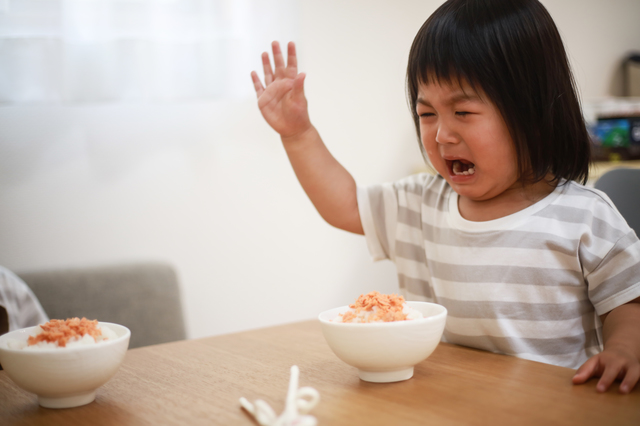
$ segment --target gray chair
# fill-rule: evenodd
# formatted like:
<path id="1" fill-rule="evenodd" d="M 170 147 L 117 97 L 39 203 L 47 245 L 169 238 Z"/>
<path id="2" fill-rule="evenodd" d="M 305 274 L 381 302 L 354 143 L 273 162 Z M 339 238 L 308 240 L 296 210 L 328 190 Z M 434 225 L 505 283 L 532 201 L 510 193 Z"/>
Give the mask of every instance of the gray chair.
<path id="1" fill-rule="evenodd" d="M 176 273 L 172 267 L 164 263 L 137 263 L 120 265 L 21 272 L 16 273 L 34 292 L 50 319 L 64 319 L 72 317 L 81 317 L 124 325 L 131 330 L 130 348 L 181 340 L 186 338 L 185 325 L 182 310 L 179 285 Z"/>
<path id="2" fill-rule="evenodd" d="M 609 171 L 604 174 L 595 182 L 594 187 L 606 193 L 615 205 L 618 210 L 638 236 L 640 236 L 640 169 L 624 168 L 617 168 Z"/>

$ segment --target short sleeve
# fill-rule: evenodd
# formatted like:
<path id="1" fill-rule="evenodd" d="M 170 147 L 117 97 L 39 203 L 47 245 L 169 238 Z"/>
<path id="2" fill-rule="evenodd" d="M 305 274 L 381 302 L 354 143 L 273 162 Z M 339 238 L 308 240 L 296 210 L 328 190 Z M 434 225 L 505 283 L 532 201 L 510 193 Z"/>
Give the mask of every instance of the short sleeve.
<path id="1" fill-rule="evenodd" d="M 591 234 L 588 241 L 581 241 L 585 252 L 589 256 L 581 256 L 587 284 L 589 297 L 599 316 L 607 313 L 619 306 L 640 297 L 640 241 L 635 233 L 629 226 L 607 195 L 597 189 L 589 188 L 599 202 L 592 205 L 590 210 L 594 218 L 591 224 Z"/>
<path id="2" fill-rule="evenodd" d="M 394 258 L 394 241 L 393 237 L 396 226 L 397 214 L 397 200 L 392 185 L 388 184 L 366 187 L 358 187 L 357 195 L 358 199 L 358 206 L 362 224 L 369 251 L 372 257 L 375 261 Z"/>
<path id="3" fill-rule="evenodd" d="M 602 315 L 623 304 L 640 297 L 640 242 L 633 231 L 629 230 L 624 236 L 617 240 L 613 246 L 603 258 L 597 268 L 586 277 L 589 288 L 589 297 L 595 308 L 598 315 Z"/>
<path id="4" fill-rule="evenodd" d="M 408 177 L 393 183 L 387 183 L 365 187 L 358 187 L 357 196 L 359 212 L 369 251 L 375 261 L 385 259 L 396 260 L 396 244 L 399 222 L 402 222 L 401 211 L 411 211 L 420 216 L 425 194 L 440 194 L 445 183 L 444 179 L 425 173 Z"/>

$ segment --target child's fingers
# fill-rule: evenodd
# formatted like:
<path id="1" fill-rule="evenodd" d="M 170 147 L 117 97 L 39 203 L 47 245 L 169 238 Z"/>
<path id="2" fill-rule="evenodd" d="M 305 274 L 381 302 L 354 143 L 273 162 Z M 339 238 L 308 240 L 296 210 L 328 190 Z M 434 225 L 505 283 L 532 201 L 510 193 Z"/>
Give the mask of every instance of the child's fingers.
<path id="1" fill-rule="evenodd" d="M 262 55 L 262 59 L 263 67 L 265 78 L 265 85 L 267 86 L 272 83 L 274 78 L 268 53 L 264 52 Z"/>
<path id="2" fill-rule="evenodd" d="M 632 391 L 640 378 L 640 365 L 637 364 L 629 368 L 621 384 L 619 389 L 621 393 L 626 394 Z"/>
<path id="3" fill-rule="evenodd" d="M 620 374 L 621 372 L 621 366 L 617 365 L 606 365 L 600 379 L 597 384 L 596 388 L 598 392 L 605 392 L 611 385 Z"/>
<path id="4" fill-rule="evenodd" d="M 297 59 L 296 50 L 294 42 L 289 42 L 288 45 L 287 71 L 288 77 L 294 78 L 297 74 Z"/>
<path id="5" fill-rule="evenodd" d="M 278 42 L 274 41 L 272 44 L 273 55 L 274 59 L 275 71 L 275 79 L 284 77 L 285 70 L 284 59 Z"/>
<path id="6" fill-rule="evenodd" d="M 264 93 L 264 88 L 256 72 L 252 70 L 251 75 L 251 76 L 257 96 L 259 98 L 263 91 Z"/>
<path id="7" fill-rule="evenodd" d="M 301 73 L 295 77 L 293 84 L 293 93 L 294 97 L 303 97 L 304 95 L 304 82 L 306 75 L 307 74 Z"/>
<path id="8" fill-rule="evenodd" d="M 586 382 L 590 378 L 594 376 L 597 368 L 599 364 L 598 356 L 594 356 L 587 360 L 577 371 L 572 380 L 573 384 L 581 384 Z"/>

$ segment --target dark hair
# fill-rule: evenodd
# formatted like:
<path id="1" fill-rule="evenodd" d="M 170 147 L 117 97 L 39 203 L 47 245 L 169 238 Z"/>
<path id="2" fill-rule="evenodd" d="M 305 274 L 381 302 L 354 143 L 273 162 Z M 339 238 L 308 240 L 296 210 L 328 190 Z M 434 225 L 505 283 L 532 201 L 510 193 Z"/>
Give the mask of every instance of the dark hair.
<path id="1" fill-rule="evenodd" d="M 417 133 L 420 138 L 419 122 L 416 107 L 419 85 L 429 83 L 460 84 L 465 81 L 475 90 L 484 93 L 500 112 L 514 142 L 517 155 L 520 179 L 523 183 L 540 181 L 550 172 L 558 182 L 561 178 L 586 183 L 590 158 L 590 142 L 576 93 L 574 81 L 560 35 L 549 13 L 538 0 L 448 0 L 432 14 L 417 33 L 410 50 L 407 74 L 407 91 Z"/>

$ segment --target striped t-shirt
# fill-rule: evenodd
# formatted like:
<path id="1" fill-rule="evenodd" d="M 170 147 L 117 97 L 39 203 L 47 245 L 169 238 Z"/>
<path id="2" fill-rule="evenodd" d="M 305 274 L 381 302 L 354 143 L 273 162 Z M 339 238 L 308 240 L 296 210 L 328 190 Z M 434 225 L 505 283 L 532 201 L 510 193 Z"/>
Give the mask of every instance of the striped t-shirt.
<path id="1" fill-rule="evenodd" d="M 575 368 L 602 350 L 601 315 L 640 296 L 640 241 L 603 192 L 571 182 L 559 186 L 547 197 L 522 211 L 496 220 L 481 222 L 466 221 L 459 213 L 457 195 L 442 177 L 420 173 L 397 182 L 358 189 L 358 205 L 369 250 L 374 260 L 391 259 L 397 267 L 400 290 L 407 299 L 435 302 L 446 307 L 448 314 L 443 341 L 552 364 Z"/>

